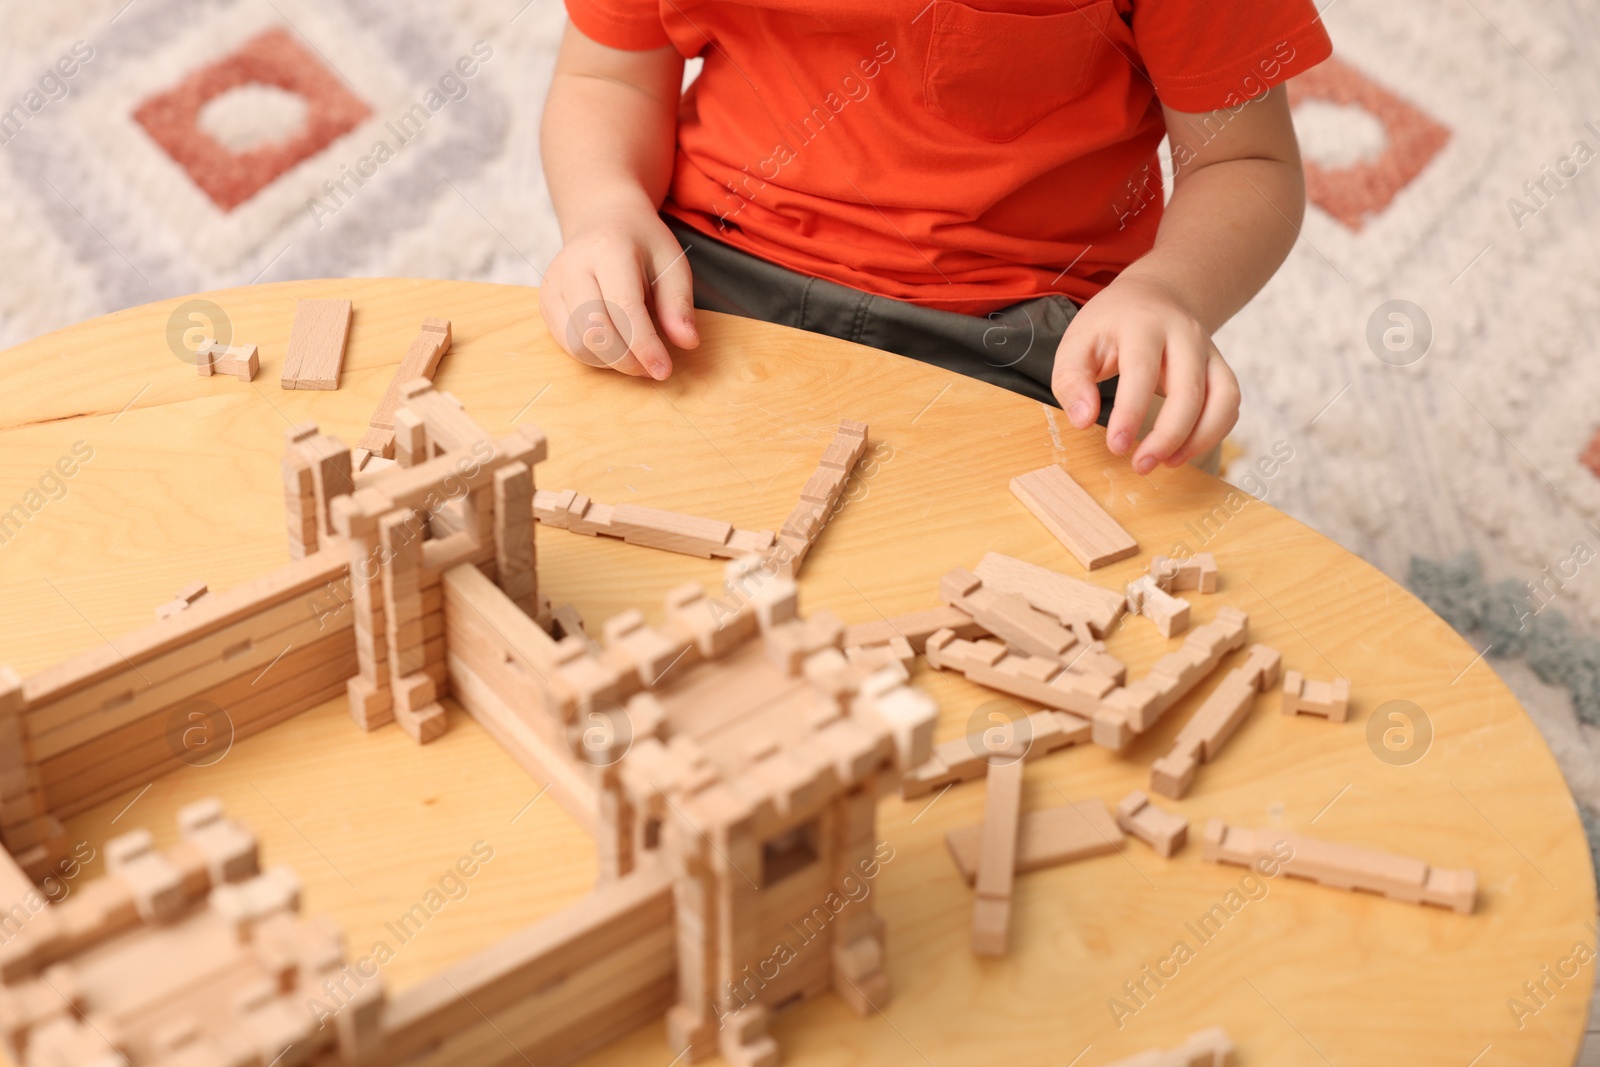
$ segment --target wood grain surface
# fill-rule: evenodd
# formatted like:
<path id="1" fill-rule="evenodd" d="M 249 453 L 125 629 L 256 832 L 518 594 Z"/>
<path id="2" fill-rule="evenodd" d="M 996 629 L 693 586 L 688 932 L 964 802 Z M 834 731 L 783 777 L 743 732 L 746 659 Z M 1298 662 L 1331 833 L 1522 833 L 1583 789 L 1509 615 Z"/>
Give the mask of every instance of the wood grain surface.
<path id="1" fill-rule="evenodd" d="M 219 313 L 179 299 L 120 312 L 0 353 L 0 512 L 22 502 L 29 518 L 0 545 L 0 661 L 26 674 L 144 622 L 191 579 L 226 589 L 287 560 L 278 465 L 285 427 L 305 419 L 354 444 L 426 315 L 451 319 L 455 340 L 436 377 L 492 433 L 533 421 L 550 436 L 537 484 L 764 529 L 781 522 L 842 418 L 871 424 L 869 454 L 802 573 L 802 606 L 860 623 L 937 605 L 939 575 L 997 550 L 1083 578 L 1084 572 L 1007 490 L 1011 477 L 1057 461 L 1139 541 L 1140 555 L 1097 570 L 1090 580 L 1118 589 L 1158 554 L 1214 551 L 1222 578 L 1216 595 L 1187 594 L 1197 626 L 1228 604 L 1249 612 L 1251 638 L 1281 649 L 1286 668 L 1352 680 L 1351 722 L 1282 716 L 1269 693 L 1176 810 L 1193 820 L 1288 828 L 1480 872 L 1479 911 L 1470 917 L 1202 863 L 1195 843 L 1166 861 L 1133 839 L 1120 851 L 1017 877 L 1010 954 L 980 961 L 968 949 L 972 894 L 944 848 L 944 832 L 981 819 L 982 782 L 880 807 L 880 834 L 894 852 L 869 890 L 886 921 L 894 999 L 885 1012 L 861 1019 L 830 995 L 782 1013 L 773 1026 L 788 1063 L 810 1065 L 1101 1064 L 1221 1024 L 1236 1041 L 1240 1065 L 1567 1065 L 1575 1055 L 1593 982 L 1593 963 L 1567 963 L 1577 945 L 1594 946 L 1595 884 L 1575 807 L 1542 738 L 1486 661 L 1408 593 L 1366 564 L 1265 504 L 1190 468 L 1141 476 L 1105 450 L 1101 431 L 1078 432 L 1037 403 L 897 357 L 783 328 L 701 313 L 704 342 L 664 384 L 626 378 L 569 360 L 543 329 L 533 289 L 437 281 L 351 280 L 274 284 L 204 295 Z M 357 957 L 382 938 L 396 951 L 384 979 L 396 991 L 582 896 L 595 879 L 594 847 L 548 797 L 456 707 L 446 737 L 420 748 L 394 728 L 358 733 L 339 700 L 239 743 L 214 765 L 184 770 L 71 819 L 68 831 L 94 845 L 139 825 L 172 842 L 176 807 L 210 793 L 261 834 L 265 862 L 291 864 L 305 881 L 305 910 L 339 920 Z M 721 582 L 721 564 L 544 529 L 538 541 L 541 588 L 598 623 L 630 606 L 659 621 L 664 591 L 685 581 Z M 1023 810 L 1120 796 L 1147 785 L 1149 767 L 1216 682 L 1209 680 L 1121 755 L 1085 746 L 1028 763 Z M 351 298 L 355 308 L 344 374 L 335 392 L 280 390 L 278 380 L 297 297 Z M 918 663 L 915 679 L 941 702 L 940 741 L 982 728 L 1016 703 Z M 200 377 L 169 340 L 188 331 L 261 348 L 256 382 Z M 415 936 L 400 944 L 388 927 L 480 841 L 495 857 Z M 1136 678 L 1170 646 L 1146 619 L 1129 618 L 1107 642 Z M 588 1059 L 589 1064 L 669 1064 L 662 1026 L 646 1025 Z M 1368 740 L 1374 710 L 1394 700 L 1419 707 L 1432 738 L 1386 715 Z M 79 442 L 93 454 L 67 478 L 47 474 Z"/>

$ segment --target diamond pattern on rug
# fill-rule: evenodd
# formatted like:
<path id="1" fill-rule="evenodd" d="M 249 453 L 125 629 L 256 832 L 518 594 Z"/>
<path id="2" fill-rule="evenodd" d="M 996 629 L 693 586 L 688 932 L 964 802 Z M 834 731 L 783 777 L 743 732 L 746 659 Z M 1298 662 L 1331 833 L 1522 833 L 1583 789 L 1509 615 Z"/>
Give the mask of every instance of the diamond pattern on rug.
<path id="1" fill-rule="evenodd" d="M 1450 131 L 1424 112 L 1351 66 L 1334 57 L 1289 82 L 1291 105 L 1313 100 L 1362 109 L 1378 122 L 1386 133 L 1386 145 L 1378 157 L 1333 167 L 1308 158 L 1304 165 L 1308 200 L 1353 231 L 1358 233 L 1368 219 L 1384 211 L 1398 194 L 1418 176 L 1450 139 Z"/>
<path id="2" fill-rule="evenodd" d="M 173 88 L 143 101 L 132 116 L 218 208 L 227 213 L 253 197 L 294 166 L 316 154 L 363 122 L 373 112 L 324 63 L 307 51 L 285 30 L 273 28 L 256 35 L 233 53 L 191 72 Z M 302 97 L 307 106 L 303 127 L 292 137 L 235 152 L 201 129 L 200 114 L 205 105 L 228 91 L 248 85 L 269 85 Z"/>

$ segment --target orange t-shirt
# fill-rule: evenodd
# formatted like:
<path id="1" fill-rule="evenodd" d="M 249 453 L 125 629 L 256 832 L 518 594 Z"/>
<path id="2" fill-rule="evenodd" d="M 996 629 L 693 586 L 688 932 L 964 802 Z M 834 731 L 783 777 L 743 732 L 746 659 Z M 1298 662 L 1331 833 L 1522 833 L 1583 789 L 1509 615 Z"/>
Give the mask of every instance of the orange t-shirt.
<path id="1" fill-rule="evenodd" d="M 676 162 L 664 211 L 736 248 L 801 273 L 929 307 L 977 315 L 1049 292 L 1085 301 L 1152 247 L 1162 208 L 1162 180 L 1156 150 L 1165 130 L 1158 99 L 1181 112 L 1211 112 L 1209 128 L 1220 130 L 1240 104 L 1329 56 L 1331 44 L 1310 0 L 980 0 L 981 6 L 935 0 L 565 0 L 574 26 L 598 43 L 636 51 L 672 45 L 685 57 L 703 56 L 704 67 L 681 101 Z"/>

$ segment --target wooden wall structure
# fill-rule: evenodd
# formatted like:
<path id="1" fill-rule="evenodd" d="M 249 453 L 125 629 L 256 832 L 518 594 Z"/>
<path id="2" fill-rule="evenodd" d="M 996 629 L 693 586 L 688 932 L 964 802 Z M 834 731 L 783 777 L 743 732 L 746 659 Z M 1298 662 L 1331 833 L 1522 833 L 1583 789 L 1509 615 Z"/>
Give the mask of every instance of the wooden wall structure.
<path id="1" fill-rule="evenodd" d="M 717 597 L 689 585 L 669 592 L 659 628 L 633 610 L 606 622 L 599 641 L 558 618 L 538 591 L 533 532 L 534 466 L 546 457 L 544 436 L 530 426 L 495 438 L 472 421 L 453 398 L 421 380 L 402 387 L 393 461 L 374 456 L 354 472 L 349 448 L 308 424 L 289 430 L 283 472 L 291 562 L 259 581 L 167 606 L 166 618 L 24 680 L 0 669 L 0 841 L 35 881 L 61 858 L 60 819 L 188 762 L 181 740 L 191 711 L 222 710 L 232 738 L 262 729 L 345 691 L 355 723 L 371 730 L 393 721 L 421 743 L 447 728 L 440 699 L 449 693 L 597 839 L 602 878 L 594 893 L 389 1001 L 373 981 L 313 1034 L 276 1006 L 302 1063 L 380 1066 L 565 1062 L 646 1020 L 665 1015 L 669 1044 L 694 1060 L 719 1051 L 735 1067 L 775 1063 L 777 1048 L 766 1027 L 773 1010 L 831 988 L 864 1013 L 887 999 L 882 919 L 847 887 L 873 875 L 876 800 L 929 755 L 937 709 L 897 663 L 850 661 L 842 651 L 844 626 L 830 614 L 799 615 L 794 582 L 772 556 L 735 559 Z M 34 966 L 86 965 L 102 943 L 136 939 L 148 957 L 179 973 L 199 966 L 164 925 L 214 923 L 257 897 L 257 917 L 299 909 L 282 878 L 263 889 L 234 886 L 252 870 L 226 874 L 186 843 L 171 857 L 119 840 L 107 877 L 77 893 L 65 918 L 46 907 L 16 939 L 0 940 L 0 1015 L 30 1020 L 17 1034 L 19 1054 L 37 1029 L 44 1049 L 69 1040 L 56 1013 L 30 1015 Z M 233 1055 L 230 1036 L 198 1026 L 146 1034 L 143 1025 L 116 1050 L 134 1064 L 155 1063 L 204 1035 L 220 1045 L 182 1055 Z M 349 978 L 324 929 L 295 974 Z M 277 939 L 228 975 L 281 966 L 291 922 L 274 919 Z M 57 936 L 63 920 L 100 931 L 80 944 Z M 115 914 L 72 918 L 97 899 Z M 782 961 L 767 958 L 781 941 L 795 942 Z M 25 955 L 43 937 L 50 960 Z"/>

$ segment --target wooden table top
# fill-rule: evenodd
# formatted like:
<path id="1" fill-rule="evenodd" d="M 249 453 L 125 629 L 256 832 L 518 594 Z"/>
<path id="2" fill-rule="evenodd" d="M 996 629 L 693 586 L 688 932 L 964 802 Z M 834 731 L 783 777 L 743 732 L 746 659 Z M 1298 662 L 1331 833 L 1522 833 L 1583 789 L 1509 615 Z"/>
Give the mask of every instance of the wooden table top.
<path id="1" fill-rule="evenodd" d="M 171 350 L 169 336 L 212 324 L 183 299 L 130 309 L 0 352 L 0 512 L 22 502 L 29 519 L 0 549 L 0 661 L 26 674 L 145 622 L 189 580 L 225 589 L 287 560 L 278 464 L 286 426 L 308 419 L 353 444 L 424 315 L 452 319 L 455 341 L 436 378 L 491 432 L 534 421 L 551 441 L 538 484 L 772 529 L 783 520 L 838 421 L 868 421 L 877 459 L 811 555 L 801 580 L 802 610 L 831 609 L 851 623 L 934 606 L 938 576 L 993 549 L 1083 577 L 1082 569 L 1007 490 L 1011 476 L 1059 461 L 1140 540 L 1141 554 L 1090 576 L 1117 589 L 1159 552 L 1214 551 L 1222 574 L 1217 595 L 1190 595 L 1197 624 L 1227 603 L 1250 613 L 1251 637 L 1282 650 L 1286 667 L 1352 680 L 1354 714 L 1347 724 L 1281 716 L 1269 695 L 1184 801 L 1161 803 L 1191 818 L 1193 836 L 1210 816 L 1378 847 L 1480 872 L 1479 911 L 1470 917 L 1280 878 L 1254 884 L 1242 869 L 1201 863 L 1197 843 L 1167 861 L 1132 839 L 1122 852 L 1019 877 L 1009 956 L 978 960 L 967 950 L 971 896 L 943 847 L 944 831 L 981 818 L 982 785 L 880 806 L 880 833 L 894 854 L 870 889 L 887 924 L 894 1000 L 885 1013 L 859 1019 L 830 994 L 783 1013 L 773 1025 L 788 1064 L 1100 1064 L 1222 1024 L 1247 1065 L 1570 1064 L 1580 1040 L 1594 972 L 1573 950 L 1594 944 L 1595 884 L 1575 805 L 1539 732 L 1477 651 L 1387 576 L 1270 507 L 1192 468 L 1140 477 L 1102 442 L 1034 402 L 896 356 L 767 324 L 701 313 L 704 343 L 662 384 L 601 372 L 566 358 L 543 329 L 531 288 L 435 281 L 353 280 L 265 285 L 204 295 L 231 320 L 233 342 L 259 345 L 262 367 L 254 383 L 198 375 Z M 94 845 L 141 825 L 171 843 L 177 806 L 210 794 L 261 835 L 265 863 L 291 865 L 305 882 L 305 912 L 333 915 L 358 956 L 382 938 L 397 949 L 383 976 L 392 993 L 584 895 L 596 875 L 592 843 L 458 707 L 446 737 L 420 748 L 393 727 L 362 735 L 338 700 L 237 744 L 215 765 L 178 772 L 69 820 L 69 833 Z M 664 591 L 687 581 L 720 584 L 720 564 L 545 529 L 538 533 L 540 587 L 597 622 L 632 605 L 659 621 Z M 1195 697 L 1121 755 L 1083 746 L 1028 764 L 1025 808 L 1099 797 L 1111 804 L 1146 781 Z M 350 297 L 356 307 L 342 384 L 336 392 L 282 392 L 277 381 L 297 297 Z M 387 927 L 479 841 L 495 851 L 478 876 L 410 940 L 398 945 Z M 966 733 L 1000 696 L 918 663 L 913 679 L 941 703 L 939 740 Z M 648 1024 L 591 1057 L 590 1064 L 669 1063 L 663 1026 Z M 1168 646 L 1147 622 L 1135 619 L 1108 642 L 1137 676 Z M 1433 736 L 1392 734 L 1368 730 L 1375 708 L 1398 699 L 1421 707 Z M 59 482 L 45 473 L 76 445 L 93 455 Z M 1198 920 L 1221 904 L 1226 920 L 1210 938 L 1196 937 Z"/>

